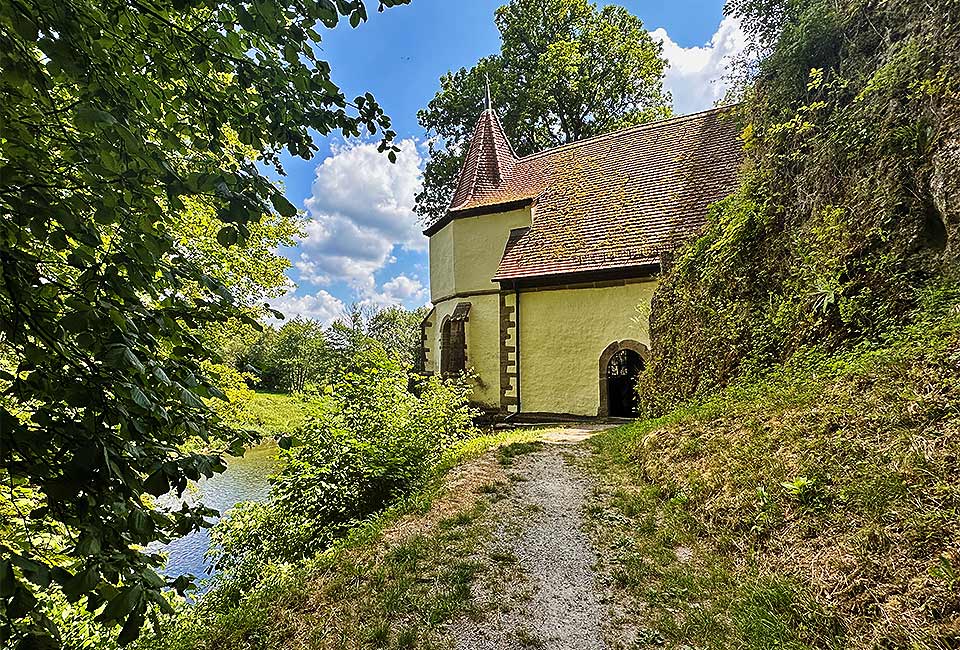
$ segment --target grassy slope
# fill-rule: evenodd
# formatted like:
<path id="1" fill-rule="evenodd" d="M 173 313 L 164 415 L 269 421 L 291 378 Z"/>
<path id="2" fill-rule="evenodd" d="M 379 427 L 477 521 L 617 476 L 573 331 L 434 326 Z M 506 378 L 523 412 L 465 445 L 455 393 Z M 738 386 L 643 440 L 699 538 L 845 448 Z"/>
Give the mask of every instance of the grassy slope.
<path id="1" fill-rule="evenodd" d="M 236 424 L 255 429 L 268 436 L 292 433 L 302 425 L 313 407 L 310 399 L 288 394 L 261 392 L 257 391 L 244 407 L 242 413 L 242 419 Z"/>
<path id="2" fill-rule="evenodd" d="M 442 625 L 456 615 L 468 612 L 471 583 L 478 572 L 491 570 L 490 559 L 478 556 L 478 550 L 491 531 L 483 516 L 488 500 L 497 498 L 497 483 L 489 482 L 499 466 L 508 465 L 511 454 L 525 453 L 540 432 L 523 431 L 475 438 L 450 451 L 423 490 L 368 521 L 359 524 L 348 538 L 306 564 L 271 567 L 269 579 L 245 595 L 239 603 L 218 602 L 215 595 L 206 597 L 198 607 L 184 606 L 178 619 L 165 627 L 161 638 L 145 639 L 138 648 L 173 650 L 229 648 L 250 649 L 290 647 L 316 649 L 365 648 L 443 648 Z M 482 457 L 480 461 L 465 466 L 466 461 Z"/>
<path id="3" fill-rule="evenodd" d="M 904 331 L 887 347 L 856 351 L 841 358 L 800 360 L 757 383 L 731 388 L 718 397 L 660 418 L 618 428 L 595 438 L 596 468 L 606 486 L 593 509 L 596 534 L 617 551 L 612 569 L 622 593 L 647 628 L 640 644 L 721 648 L 887 647 L 956 648 L 960 642 L 960 302 L 956 301 L 923 324 Z"/>

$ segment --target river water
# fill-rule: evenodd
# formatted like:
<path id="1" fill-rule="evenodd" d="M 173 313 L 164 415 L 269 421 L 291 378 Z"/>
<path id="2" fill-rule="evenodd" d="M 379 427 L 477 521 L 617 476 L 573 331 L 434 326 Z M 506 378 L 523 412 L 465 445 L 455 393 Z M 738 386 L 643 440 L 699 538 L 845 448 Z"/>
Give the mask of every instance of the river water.
<path id="1" fill-rule="evenodd" d="M 273 441 L 248 449 L 242 458 L 226 457 L 227 469 L 222 473 L 191 485 L 181 498 L 191 503 L 200 502 L 222 514 L 239 502 L 248 500 L 263 501 L 268 497 L 270 488 L 268 478 L 277 468 L 277 446 Z M 209 529 L 201 529 L 158 548 L 169 555 L 162 573 L 172 577 L 184 574 L 193 574 L 199 579 L 211 576 L 204 556 L 210 545 Z"/>

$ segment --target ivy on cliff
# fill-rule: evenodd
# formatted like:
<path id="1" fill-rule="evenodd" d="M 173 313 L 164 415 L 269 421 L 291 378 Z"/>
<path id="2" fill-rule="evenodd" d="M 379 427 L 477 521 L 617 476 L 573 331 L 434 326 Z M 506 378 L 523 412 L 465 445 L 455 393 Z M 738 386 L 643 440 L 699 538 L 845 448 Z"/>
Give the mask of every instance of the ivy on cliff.
<path id="1" fill-rule="evenodd" d="M 960 164 L 960 3 L 953 1 L 927 6 L 901 0 L 733 0 L 726 10 L 741 20 L 751 37 L 753 59 L 742 67 L 743 90 L 738 114 L 746 156 L 740 190 L 712 207 L 706 233 L 681 250 L 658 291 L 651 326 L 655 356 L 638 389 L 647 414 L 661 414 L 684 400 L 706 396 L 737 377 L 760 371 L 810 345 L 833 351 L 854 341 L 875 340 L 911 319 L 918 289 L 953 274 L 960 236 L 957 184 L 949 170 Z"/>

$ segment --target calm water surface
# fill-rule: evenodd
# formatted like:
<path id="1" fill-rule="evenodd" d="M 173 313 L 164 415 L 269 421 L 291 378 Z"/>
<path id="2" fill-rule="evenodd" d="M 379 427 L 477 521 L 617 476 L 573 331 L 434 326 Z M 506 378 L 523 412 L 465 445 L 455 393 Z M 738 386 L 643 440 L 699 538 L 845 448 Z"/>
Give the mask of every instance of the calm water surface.
<path id="1" fill-rule="evenodd" d="M 181 498 L 191 503 L 199 502 L 223 514 L 239 501 L 265 501 L 269 494 L 268 478 L 277 467 L 277 446 L 273 441 L 247 450 L 242 458 L 227 457 L 228 467 L 223 473 L 191 485 Z M 158 548 L 169 555 L 163 573 L 169 576 L 177 576 L 190 573 L 201 579 L 212 576 L 204 556 L 210 545 L 209 529 L 202 529 Z M 163 505 L 177 505 L 175 501 Z"/>

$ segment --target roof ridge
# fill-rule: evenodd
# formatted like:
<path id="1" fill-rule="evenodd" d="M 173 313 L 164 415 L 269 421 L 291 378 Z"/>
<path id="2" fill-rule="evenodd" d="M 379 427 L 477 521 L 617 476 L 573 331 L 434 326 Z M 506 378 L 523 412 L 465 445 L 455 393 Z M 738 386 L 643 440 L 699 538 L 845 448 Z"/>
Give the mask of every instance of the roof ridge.
<path id="1" fill-rule="evenodd" d="M 519 158 L 517 162 L 524 162 L 557 152 L 557 151 L 574 147 L 621 135 L 630 132 L 646 130 L 684 121 L 711 113 L 731 110 L 737 104 L 733 104 L 704 110 L 689 114 L 662 119 L 631 126 L 560 145 Z"/>

